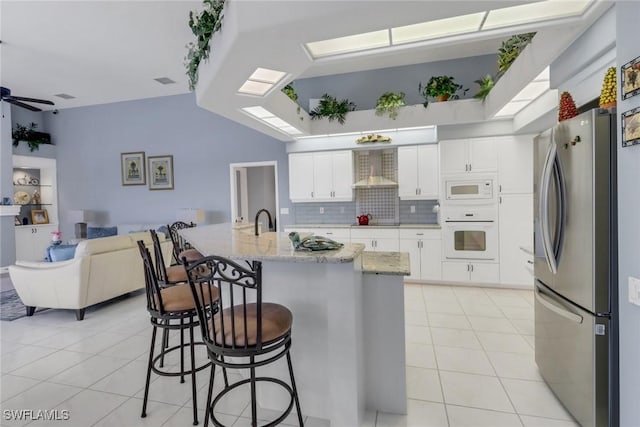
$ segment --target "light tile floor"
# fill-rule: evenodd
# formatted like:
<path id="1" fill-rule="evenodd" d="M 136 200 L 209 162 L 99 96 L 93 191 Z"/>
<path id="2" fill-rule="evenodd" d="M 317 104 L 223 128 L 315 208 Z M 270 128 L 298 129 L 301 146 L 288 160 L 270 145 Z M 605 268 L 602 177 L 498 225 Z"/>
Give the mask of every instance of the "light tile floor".
<path id="1" fill-rule="evenodd" d="M 405 290 L 408 414 L 367 413 L 365 423 L 368 427 L 413 426 L 525 427 L 544 426 L 564 427 L 577 426 L 541 379 L 534 361 L 533 342 L 533 294 L 527 291 L 407 284 Z M 110 426 L 189 426 L 192 421 L 192 409 L 190 379 L 179 385 L 175 378 L 152 376 L 148 417 L 140 419 L 150 328 L 143 294 L 89 312 L 83 322 L 77 322 L 72 311 L 49 310 L 11 322 L 0 322 L 0 400 L 2 409 L 67 409 L 71 420 L 54 422 L 7 420 L 3 411 L 1 426 L 46 425 L 52 424 L 67 427 Z M 220 403 L 220 422 L 235 426 L 250 425 L 248 398 L 234 397 Z M 198 373 L 198 408 L 203 423 L 208 369 Z M 328 426 L 324 420 L 305 417 L 305 425 L 311 427 Z M 166 362 L 168 366 L 176 367 L 178 360 L 173 354 Z M 295 415 L 285 420 L 286 425 L 297 425 Z M 199 352 L 198 360 L 205 360 L 205 352 Z"/>

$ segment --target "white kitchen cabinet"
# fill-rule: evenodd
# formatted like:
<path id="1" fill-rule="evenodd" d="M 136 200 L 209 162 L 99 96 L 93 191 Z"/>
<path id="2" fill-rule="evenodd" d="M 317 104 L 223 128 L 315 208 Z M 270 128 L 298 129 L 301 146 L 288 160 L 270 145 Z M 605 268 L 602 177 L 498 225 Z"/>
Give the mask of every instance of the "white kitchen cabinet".
<path id="1" fill-rule="evenodd" d="M 498 160 L 496 142 L 496 138 L 473 138 L 475 139 L 448 140 L 440 142 L 440 166 L 443 174 L 460 173 L 479 173 L 496 172 L 498 167 Z"/>
<path id="2" fill-rule="evenodd" d="M 351 149 L 342 151 L 332 151 L 312 153 L 294 153 L 289 155 L 289 176 L 290 196 L 291 202 L 325 202 L 348 201 L 353 200 L 353 159 Z"/>
<path id="3" fill-rule="evenodd" d="M 378 228 L 355 228 L 351 230 L 351 243 L 361 243 L 365 245 L 365 251 L 375 251 L 379 252 L 388 251 L 395 252 L 399 251 L 399 236 L 397 228 L 384 229 Z"/>
<path id="4" fill-rule="evenodd" d="M 512 137 L 499 139 L 496 144 L 498 155 L 498 174 L 499 194 L 533 193 L 533 136 L 527 135 L 519 135 Z"/>
<path id="5" fill-rule="evenodd" d="M 409 253 L 410 259 L 411 274 L 406 278 L 414 280 L 441 280 L 442 276 L 441 271 L 441 234 L 440 230 L 419 229 L 400 229 L 400 239 L 399 243 L 400 251 Z"/>
<path id="6" fill-rule="evenodd" d="M 499 199 L 499 233 L 500 255 L 500 280 L 502 284 L 533 287 L 533 277 L 528 267 L 531 256 L 519 248 L 533 248 L 533 194 L 512 194 L 510 195 L 501 195 Z"/>
<path id="7" fill-rule="evenodd" d="M 402 146 L 398 148 L 398 173 L 399 195 L 400 199 L 420 199 L 424 200 L 435 199 L 439 199 L 439 150 L 437 144 L 423 144 L 425 145 L 407 146 Z"/>
<path id="8" fill-rule="evenodd" d="M 47 225 L 37 225 L 17 226 L 15 230 L 16 240 L 16 260 L 25 261 L 43 261 L 46 255 L 44 250 L 51 244 L 52 232 L 58 229 L 57 224 L 51 224 Z"/>
<path id="9" fill-rule="evenodd" d="M 442 280 L 449 282 L 474 283 L 490 283 L 495 284 L 500 283 L 500 269 L 498 263 L 488 263 L 457 261 L 446 261 L 442 263 Z"/>
<path id="10" fill-rule="evenodd" d="M 293 202 L 300 201 L 312 201 L 314 193 L 314 176 L 313 172 L 314 158 L 313 153 L 297 153 L 289 155 L 289 194 L 290 198 Z"/>

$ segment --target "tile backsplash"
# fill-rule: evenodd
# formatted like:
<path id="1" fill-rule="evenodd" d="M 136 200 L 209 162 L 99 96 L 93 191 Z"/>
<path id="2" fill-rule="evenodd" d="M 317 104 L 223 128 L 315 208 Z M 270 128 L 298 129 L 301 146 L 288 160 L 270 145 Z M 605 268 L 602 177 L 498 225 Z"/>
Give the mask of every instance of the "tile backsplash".
<path id="1" fill-rule="evenodd" d="M 400 200 L 399 205 L 400 223 L 421 224 L 438 224 L 438 214 L 433 211 L 433 207 L 438 204 L 438 200 Z M 415 213 L 411 213 L 411 206 L 415 206 Z"/>
<path id="2" fill-rule="evenodd" d="M 294 224 L 351 224 L 356 222 L 356 202 L 334 202 L 320 203 L 300 203 L 292 204 L 293 210 Z M 320 213 L 322 209 L 325 213 Z"/>

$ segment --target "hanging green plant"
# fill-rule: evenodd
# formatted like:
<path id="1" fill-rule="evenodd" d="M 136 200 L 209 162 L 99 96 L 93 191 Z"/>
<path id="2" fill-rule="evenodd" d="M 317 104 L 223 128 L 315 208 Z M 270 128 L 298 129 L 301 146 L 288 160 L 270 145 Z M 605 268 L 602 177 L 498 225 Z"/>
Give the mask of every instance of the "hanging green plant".
<path id="1" fill-rule="evenodd" d="M 294 89 L 291 82 L 284 87 L 282 88 L 282 92 L 286 94 L 292 101 L 297 103 L 298 97 L 298 96 Z"/>
<path id="2" fill-rule="evenodd" d="M 340 124 L 344 124 L 347 113 L 355 110 L 356 106 L 354 103 L 346 99 L 339 101 L 334 97 L 324 93 L 321 98 L 317 107 L 313 109 L 310 113 L 311 118 L 316 120 L 325 117 L 330 121 L 337 120 Z"/>
<path id="3" fill-rule="evenodd" d="M 456 83 L 454 77 L 443 75 L 441 76 L 434 76 L 423 86 L 421 82 L 419 85 L 419 91 L 425 100 L 423 104 L 425 108 L 428 106 L 429 98 L 434 98 L 438 101 L 441 102 L 449 100 L 459 99 L 458 91 L 462 90 L 463 96 L 468 90 L 468 88 L 464 88 L 461 84 Z"/>
<path id="4" fill-rule="evenodd" d="M 505 73 L 507 70 L 519 55 L 522 50 L 529 44 L 535 35 L 535 31 L 530 33 L 526 33 L 514 35 L 505 41 L 503 41 L 498 51 L 498 70 L 499 76 Z"/>
<path id="5" fill-rule="evenodd" d="M 387 113 L 391 119 L 395 120 L 398 114 L 399 108 L 405 105 L 404 96 L 405 98 L 405 93 L 401 92 L 396 93 L 392 92 L 386 92 L 378 98 L 376 106 L 376 115 L 381 116 Z"/>
<path id="6" fill-rule="evenodd" d="M 193 91 L 198 80 L 198 68 L 201 61 L 208 59 L 210 52 L 209 42 L 214 33 L 221 29 L 225 0 L 203 0 L 204 9 L 196 16 L 192 10 L 189 14 L 189 19 L 188 24 L 197 39 L 196 42 L 191 42 L 187 44 L 188 52 L 185 58 L 186 73 L 189 78 L 189 89 Z"/>
<path id="7" fill-rule="evenodd" d="M 40 144 L 51 144 L 50 134 L 36 131 L 37 125 L 36 123 L 32 122 L 29 127 L 18 124 L 15 127 L 12 132 L 13 146 L 17 147 L 20 141 L 26 141 L 31 152 L 38 150 Z"/>
<path id="8" fill-rule="evenodd" d="M 494 82 L 493 77 L 489 74 L 488 74 L 478 80 L 473 81 L 478 84 L 480 87 L 478 91 L 474 96 L 474 98 L 484 101 L 494 86 Z"/>

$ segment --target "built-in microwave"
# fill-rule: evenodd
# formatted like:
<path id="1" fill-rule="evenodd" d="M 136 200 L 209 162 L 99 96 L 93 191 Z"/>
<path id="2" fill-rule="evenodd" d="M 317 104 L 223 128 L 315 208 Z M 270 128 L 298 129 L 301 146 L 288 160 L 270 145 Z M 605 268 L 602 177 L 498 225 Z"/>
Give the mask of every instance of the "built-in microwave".
<path id="1" fill-rule="evenodd" d="M 495 189 L 496 175 L 469 178 L 471 177 L 457 175 L 444 178 L 444 185 L 445 203 L 460 204 L 488 204 L 495 203 L 497 199 L 497 195 Z"/>

